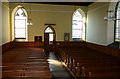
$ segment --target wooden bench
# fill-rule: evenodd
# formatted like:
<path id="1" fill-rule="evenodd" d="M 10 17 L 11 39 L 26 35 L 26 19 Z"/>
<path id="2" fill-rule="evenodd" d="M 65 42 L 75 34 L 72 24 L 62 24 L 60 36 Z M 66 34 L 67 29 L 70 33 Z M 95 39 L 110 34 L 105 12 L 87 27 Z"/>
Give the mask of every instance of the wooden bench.
<path id="1" fill-rule="evenodd" d="M 34 48 L 16 48 L 10 49 L 7 51 L 3 53 L 2 58 L 2 63 L 3 61 L 2 68 L 2 75 L 3 79 L 6 78 L 34 78 L 47 79 L 51 79 L 52 77 L 50 73 L 50 71 L 49 66 L 47 62 L 45 53 L 43 48 L 38 48 L 32 47 Z"/>
<path id="2" fill-rule="evenodd" d="M 119 79 L 120 77 L 120 64 L 119 60 L 115 57 L 111 56 L 101 52 L 102 51 L 99 51 L 85 47 L 76 47 L 78 48 L 71 47 L 67 46 L 69 47 L 64 47 L 64 46 L 58 49 L 59 55 L 64 62 L 73 72 L 77 77 L 85 77 L 93 79 Z"/>

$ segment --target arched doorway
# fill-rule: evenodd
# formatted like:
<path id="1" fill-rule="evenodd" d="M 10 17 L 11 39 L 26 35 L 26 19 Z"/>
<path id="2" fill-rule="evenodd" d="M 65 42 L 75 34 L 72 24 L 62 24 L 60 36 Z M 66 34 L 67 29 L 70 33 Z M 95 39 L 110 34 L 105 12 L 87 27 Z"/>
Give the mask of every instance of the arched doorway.
<path id="1" fill-rule="evenodd" d="M 49 25 L 45 28 L 44 33 L 44 42 L 45 50 L 47 53 L 54 50 L 55 38 L 55 32 L 54 28 L 50 25 Z"/>

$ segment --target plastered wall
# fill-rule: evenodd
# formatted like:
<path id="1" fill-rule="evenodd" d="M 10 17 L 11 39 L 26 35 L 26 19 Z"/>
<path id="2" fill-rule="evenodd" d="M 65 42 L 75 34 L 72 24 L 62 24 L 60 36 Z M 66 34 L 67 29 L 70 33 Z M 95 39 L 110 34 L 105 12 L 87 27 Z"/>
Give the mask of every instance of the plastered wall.
<path id="1" fill-rule="evenodd" d="M 37 4 L 31 3 L 32 4 L 28 3 L 10 3 L 10 10 L 11 8 L 10 14 L 11 16 L 9 17 L 13 16 L 11 15 L 14 8 L 18 5 L 19 5 L 23 6 L 26 10 L 29 17 L 30 19 L 31 17 L 33 25 L 31 26 L 27 26 L 28 30 L 28 41 L 34 41 L 34 36 L 42 36 L 43 39 L 42 39 L 44 42 L 44 29 L 47 27 L 43 24 L 49 23 L 48 24 L 50 23 L 51 24 L 56 24 L 56 25 L 52 27 L 55 29 L 56 33 L 56 41 L 64 41 L 64 33 L 70 33 L 70 40 L 72 40 L 72 16 L 75 10 L 79 8 L 80 8 L 85 12 L 87 12 L 87 7 L 83 6 L 79 6 L 63 5 L 51 5 L 43 4 L 39 4 L 35 3 Z M 11 31 L 11 42 L 14 38 L 14 36 L 12 34 L 13 31 Z M 12 22 L 9 23 L 11 23 L 11 27 L 12 26 Z M 30 13 L 31 10 L 31 15 Z M 12 21 L 12 17 L 11 20 Z"/>
<path id="2" fill-rule="evenodd" d="M 108 21 L 107 28 L 107 45 L 108 45 L 114 42 L 114 31 L 115 33 L 114 29 L 116 25 L 115 26 L 115 21 Z M 112 16 L 110 15 L 115 16 L 116 6 L 117 6 L 117 2 L 111 2 L 110 4 L 109 2 L 109 6 L 108 10 L 111 11 L 112 10 L 114 12 L 110 13 L 109 11 L 108 16 Z"/>
<path id="3" fill-rule="evenodd" d="M 108 45 L 114 42 L 114 33 L 115 21 L 110 21 L 104 20 L 104 17 L 108 16 L 108 17 L 112 15 L 113 16 L 115 16 L 115 11 L 117 10 L 115 10 L 117 3 L 118 2 L 97 2 L 95 3 L 91 4 L 93 5 L 88 6 L 87 17 L 87 37 L 86 37 L 88 42 L 90 42 L 102 45 Z M 111 13 L 107 11 L 109 11 L 114 11 Z"/>
<path id="4" fill-rule="evenodd" d="M 43 39 L 42 39 L 44 42 L 44 30 L 47 26 L 43 25 L 47 23 L 53 24 L 57 24 L 56 25 L 52 27 L 55 29 L 56 33 L 56 41 L 64 41 L 64 33 L 70 33 L 70 40 L 72 40 L 72 16 L 76 9 L 80 8 L 84 11 L 87 16 L 85 17 L 87 18 L 86 23 L 86 41 L 102 45 L 107 45 L 112 43 L 113 41 L 114 43 L 114 21 L 106 21 L 105 22 L 104 17 L 109 15 L 108 10 L 111 9 L 111 5 L 115 10 L 116 3 L 98 2 L 92 4 L 87 7 L 83 6 L 79 6 L 61 5 L 52 5 L 32 3 L 5 3 L 3 4 L 10 7 L 10 9 L 6 8 L 8 7 L 2 6 L 2 8 L 0 10 L 2 9 L 1 13 L 2 11 L 2 28 L 3 32 L 2 33 L 2 40 L 3 40 L 1 44 L 3 44 L 7 42 L 15 40 L 14 39 L 14 31 L 13 24 L 12 20 L 14 20 L 14 18 L 12 18 L 12 13 L 15 7 L 16 7 L 19 5 L 23 6 L 26 9 L 29 20 L 31 17 L 33 25 L 31 26 L 27 26 L 28 30 L 28 41 L 34 41 L 34 36 L 42 36 Z M 31 10 L 31 15 L 30 13 Z M 113 11 L 115 11 L 114 9 Z"/>
<path id="5" fill-rule="evenodd" d="M 2 5 L 2 44 L 4 44 L 8 42 L 10 42 L 10 22 L 9 15 L 10 17 L 9 12 L 9 3 L 7 2 L 3 2 Z"/>
<path id="6" fill-rule="evenodd" d="M 0 47 L 2 44 L 2 18 L 0 18 Z M 0 17 L 2 17 L 2 2 L 0 2 Z"/>
<path id="7" fill-rule="evenodd" d="M 91 4 L 93 5 L 88 6 L 87 17 L 87 37 L 86 37 L 88 42 L 90 42 L 102 45 L 107 45 L 107 21 L 104 20 L 104 17 L 107 16 L 108 6 L 109 8 L 109 3 L 103 2 L 97 2 L 95 3 Z"/>

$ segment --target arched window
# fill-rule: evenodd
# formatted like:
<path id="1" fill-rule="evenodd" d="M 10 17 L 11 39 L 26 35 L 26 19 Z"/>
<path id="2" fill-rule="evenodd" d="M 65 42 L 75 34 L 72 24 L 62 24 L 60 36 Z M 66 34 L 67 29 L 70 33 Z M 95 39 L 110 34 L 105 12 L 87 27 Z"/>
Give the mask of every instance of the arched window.
<path id="1" fill-rule="evenodd" d="M 117 5 L 117 6 L 116 10 L 117 8 L 116 12 L 117 10 L 116 15 L 117 20 L 116 21 L 115 34 L 115 41 L 120 42 L 120 1 Z"/>
<path id="2" fill-rule="evenodd" d="M 14 30 L 15 28 L 15 39 L 26 39 L 27 34 L 26 30 L 27 31 L 26 27 L 27 25 L 27 16 L 22 7 L 20 7 L 20 9 L 19 7 L 15 13 L 14 18 L 14 25 L 15 23 L 14 28 L 15 26 Z"/>
<path id="3" fill-rule="evenodd" d="M 72 40 L 74 41 L 85 40 L 85 22 L 84 24 L 85 16 L 83 19 L 83 17 L 79 10 L 78 10 L 73 14 L 72 27 Z"/>

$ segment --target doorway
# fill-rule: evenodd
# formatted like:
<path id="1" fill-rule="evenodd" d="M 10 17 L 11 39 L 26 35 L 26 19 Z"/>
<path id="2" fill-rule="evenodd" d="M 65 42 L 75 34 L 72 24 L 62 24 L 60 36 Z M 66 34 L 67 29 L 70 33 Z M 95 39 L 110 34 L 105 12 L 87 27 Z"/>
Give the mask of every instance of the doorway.
<path id="1" fill-rule="evenodd" d="M 49 25 L 45 28 L 44 33 L 44 44 L 45 48 L 44 46 L 46 52 L 49 52 L 54 50 L 55 38 L 55 32 L 54 28 L 50 25 Z"/>

